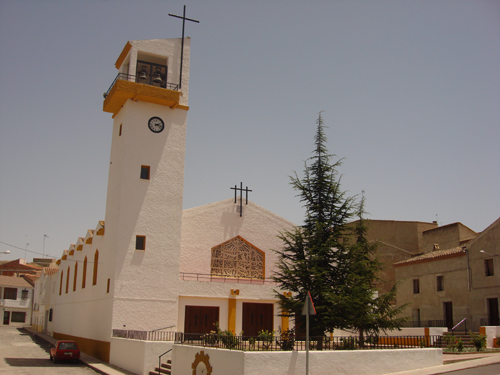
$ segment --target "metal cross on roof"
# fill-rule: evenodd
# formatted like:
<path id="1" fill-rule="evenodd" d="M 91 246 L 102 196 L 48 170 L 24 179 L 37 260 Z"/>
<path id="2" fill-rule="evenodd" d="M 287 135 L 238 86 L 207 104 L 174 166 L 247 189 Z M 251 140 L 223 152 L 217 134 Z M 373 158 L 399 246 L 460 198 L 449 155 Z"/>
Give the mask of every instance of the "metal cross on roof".
<path id="1" fill-rule="evenodd" d="M 184 4 L 184 7 L 183 16 L 173 15 L 175 14 L 169 14 L 169 16 L 179 18 L 183 20 L 182 29 L 182 34 L 181 55 L 180 70 L 179 87 L 179 91 L 181 88 L 182 76 L 183 56 L 184 40 L 184 36 L 185 22 L 186 20 L 194 22 L 199 23 L 199 21 L 194 19 L 186 18 L 185 13 L 186 15 L 186 7 Z"/>
<path id="2" fill-rule="evenodd" d="M 244 204 L 248 204 L 248 192 L 252 192 L 252 190 L 249 190 L 247 186 L 245 189 L 243 189 L 242 184 L 242 182 L 240 182 L 240 187 L 239 189 L 236 184 L 235 186 L 230 188 L 230 189 L 235 190 L 235 198 L 234 203 L 237 203 L 237 191 L 240 191 L 240 218 L 242 215 L 242 194 L 244 190 L 246 193 L 246 203 Z"/>

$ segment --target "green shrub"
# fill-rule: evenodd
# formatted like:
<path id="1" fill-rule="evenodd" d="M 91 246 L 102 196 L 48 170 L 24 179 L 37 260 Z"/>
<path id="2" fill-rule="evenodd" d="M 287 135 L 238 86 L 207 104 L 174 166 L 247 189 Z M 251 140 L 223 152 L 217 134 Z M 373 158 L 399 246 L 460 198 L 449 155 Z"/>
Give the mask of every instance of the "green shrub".
<path id="1" fill-rule="evenodd" d="M 486 347 L 486 342 L 487 336 L 483 334 L 477 333 L 476 333 L 469 331 L 469 335 L 471 336 L 471 340 L 477 351 L 481 351 L 482 349 Z"/>
<path id="2" fill-rule="evenodd" d="M 270 346 L 271 346 L 274 339 L 274 331 L 262 330 L 258 333 L 258 338 L 261 343 L 262 341 L 262 345 L 265 350 L 269 350 Z"/>
<path id="3" fill-rule="evenodd" d="M 294 328 L 281 331 L 281 327 L 280 327 L 278 332 L 279 336 L 279 340 L 277 340 L 278 345 L 280 346 L 282 350 L 287 351 L 293 350 L 295 346 L 295 330 Z"/>

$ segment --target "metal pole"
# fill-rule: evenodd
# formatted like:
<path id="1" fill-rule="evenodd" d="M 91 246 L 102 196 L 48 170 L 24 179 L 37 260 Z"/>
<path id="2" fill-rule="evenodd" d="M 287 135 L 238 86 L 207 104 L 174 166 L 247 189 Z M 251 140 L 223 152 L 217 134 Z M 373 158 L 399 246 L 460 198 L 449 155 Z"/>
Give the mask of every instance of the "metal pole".
<path id="1" fill-rule="evenodd" d="M 307 303 L 306 322 L 306 375 L 309 375 L 309 302 L 309 298 L 306 299 Z"/>
<path id="2" fill-rule="evenodd" d="M 184 33 L 185 19 L 186 7 L 184 4 L 183 17 L 182 38 L 181 47 L 181 56 L 180 69 L 180 73 L 179 90 L 181 89 L 182 79 L 182 74 L 183 60 L 183 56 L 184 38 Z"/>

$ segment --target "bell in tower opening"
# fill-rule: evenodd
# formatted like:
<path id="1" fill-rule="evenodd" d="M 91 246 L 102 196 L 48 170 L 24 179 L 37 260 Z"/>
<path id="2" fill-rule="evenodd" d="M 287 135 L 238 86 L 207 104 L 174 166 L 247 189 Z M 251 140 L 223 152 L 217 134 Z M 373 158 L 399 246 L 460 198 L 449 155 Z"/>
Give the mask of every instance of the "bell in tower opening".
<path id="1" fill-rule="evenodd" d="M 136 67 L 135 82 L 154 86 L 163 88 L 167 88 L 167 63 L 166 58 L 149 55 L 143 53 L 139 53 Z"/>

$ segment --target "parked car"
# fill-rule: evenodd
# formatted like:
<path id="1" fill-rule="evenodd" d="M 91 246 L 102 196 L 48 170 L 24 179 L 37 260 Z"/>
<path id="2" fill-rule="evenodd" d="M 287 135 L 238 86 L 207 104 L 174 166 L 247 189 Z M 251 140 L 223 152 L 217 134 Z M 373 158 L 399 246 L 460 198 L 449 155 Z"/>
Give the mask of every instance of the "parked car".
<path id="1" fill-rule="evenodd" d="M 71 361 L 78 362 L 80 358 L 80 351 L 76 342 L 69 340 L 58 340 L 55 344 L 50 350 L 50 360 L 55 363 L 58 361 Z"/>

